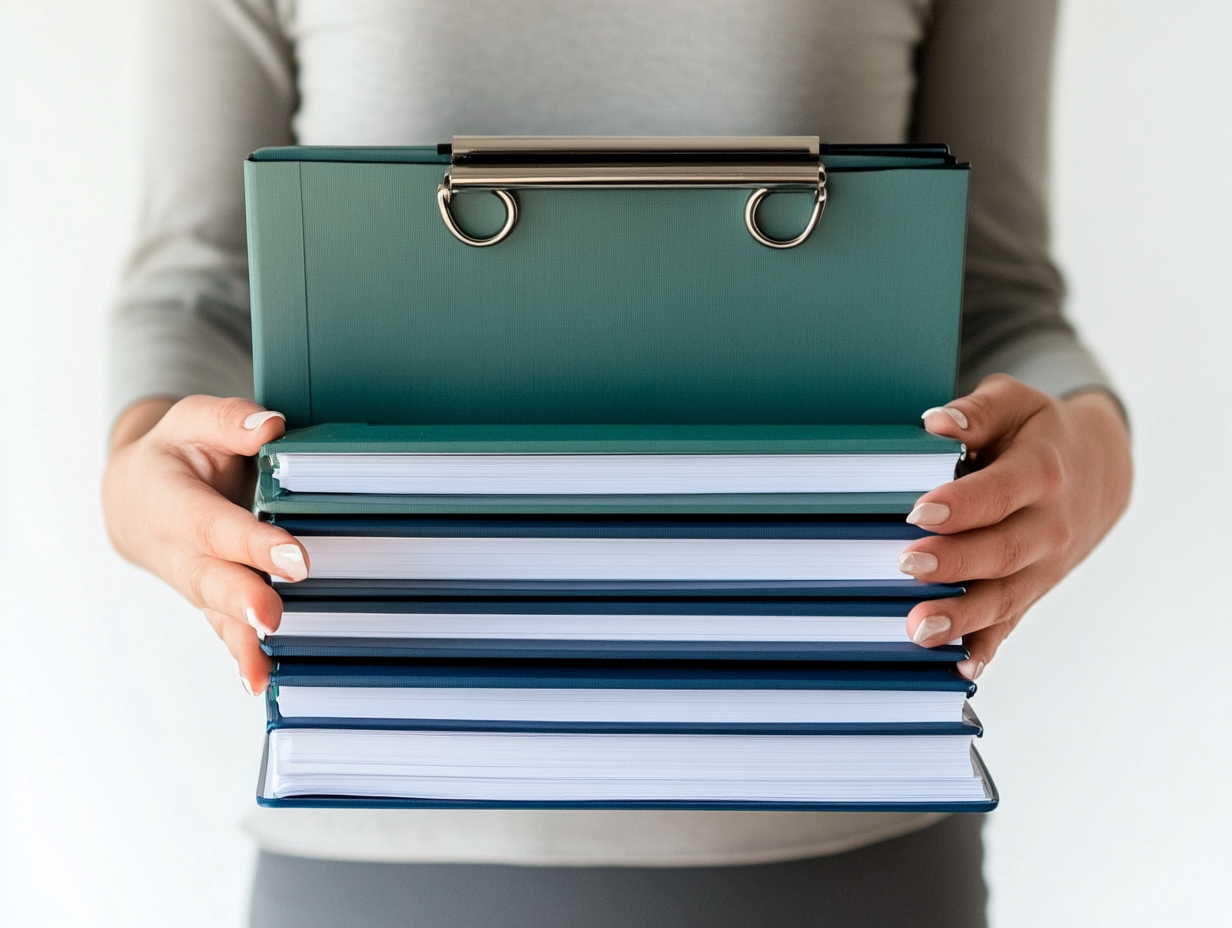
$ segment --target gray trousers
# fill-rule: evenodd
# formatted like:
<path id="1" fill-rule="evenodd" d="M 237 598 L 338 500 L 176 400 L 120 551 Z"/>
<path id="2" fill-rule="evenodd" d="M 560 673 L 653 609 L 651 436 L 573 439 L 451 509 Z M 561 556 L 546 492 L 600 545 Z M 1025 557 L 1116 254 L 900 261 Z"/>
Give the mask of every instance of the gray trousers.
<path id="1" fill-rule="evenodd" d="M 874 928 L 984 928 L 987 892 L 982 877 L 982 815 L 955 815 L 918 832 L 841 854 L 773 864 L 692 868 L 586 867 L 578 868 L 467 864 L 407 864 L 334 861 L 261 853 L 257 862 L 249 928 L 552 928 L 737 928 Z"/>

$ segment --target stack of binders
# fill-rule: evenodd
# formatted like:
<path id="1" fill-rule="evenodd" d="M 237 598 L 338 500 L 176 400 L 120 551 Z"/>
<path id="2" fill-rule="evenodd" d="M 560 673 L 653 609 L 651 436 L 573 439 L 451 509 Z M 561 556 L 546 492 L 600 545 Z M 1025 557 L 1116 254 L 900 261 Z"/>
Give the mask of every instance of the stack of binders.
<path id="1" fill-rule="evenodd" d="M 920 600 L 961 595 L 962 587 L 920 583 L 897 572 L 897 553 L 925 532 L 903 521 L 920 495 L 952 479 L 962 446 L 919 428 L 920 412 L 951 400 L 956 380 L 969 170 L 940 145 L 824 145 L 816 138 L 455 138 L 451 145 L 393 148 L 290 147 L 258 150 L 245 164 L 256 400 L 286 415 L 288 434 L 261 451 L 256 512 L 301 541 L 311 561 L 307 580 L 274 583 L 285 603 L 281 626 L 262 645 L 275 660 L 258 801 L 267 806 L 990 810 L 998 800 L 972 742 L 981 730 L 966 701 L 975 688 L 956 673 L 960 642 L 926 650 L 909 641 L 904 620 Z"/>
<path id="2" fill-rule="evenodd" d="M 272 805 L 917 809 L 987 809 L 995 796 L 971 743 L 981 730 L 966 700 L 975 688 L 952 669 L 966 654 L 957 643 L 925 650 L 907 638 L 904 618 L 918 600 L 962 591 L 906 579 L 896 569 L 897 553 L 923 533 L 894 510 L 952 476 L 961 446 L 913 427 L 392 427 L 317 426 L 291 433 L 262 452 L 258 507 L 305 545 L 312 566 L 308 581 L 276 584 L 286 603 L 282 626 L 263 645 L 278 662 L 268 695 L 269 739 L 259 799 Z"/>

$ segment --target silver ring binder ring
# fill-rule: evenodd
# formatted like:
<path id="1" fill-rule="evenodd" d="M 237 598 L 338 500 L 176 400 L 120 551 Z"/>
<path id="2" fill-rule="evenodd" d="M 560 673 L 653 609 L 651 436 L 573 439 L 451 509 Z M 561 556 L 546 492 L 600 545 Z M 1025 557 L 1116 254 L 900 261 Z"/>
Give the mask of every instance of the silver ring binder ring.
<path id="1" fill-rule="evenodd" d="M 648 189 L 744 187 L 754 189 L 745 207 L 745 224 L 750 234 L 759 244 L 776 249 L 792 249 L 807 240 L 820 220 L 827 201 L 826 170 L 819 157 L 818 137 L 678 137 L 511 137 L 455 136 L 449 149 L 450 167 L 437 191 L 438 209 L 449 232 L 469 247 L 487 247 L 506 239 L 517 221 L 517 206 L 510 189 Z M 767 236 L 758 225 L 755 212 L 768 194 L 787 190 L 814 193 L 813 211 L 802 234 L 781 241 Z M 456 189 L 488 190 L 506 205 L 506 221 L 501 230 L 488 239 L 478 239 L 467 234 L 455 223 L 448 206 Z"/>
<path id="2" fill-rule="evenodd" d="M 757 242 L 768 247 L 778 249 L 790 249 L 802 244 L 811 234 L 817 225 L 823 213 L 827 199 L 827 193 L 823 180 L 814 194 L 813 210 L 804 230 L 795 238 L 784 240 L 774 239 L 765 235 L 757 225 L 756 212 L 763 199 L 772 192 L 767 188 L 759 188 L 752 193 L 747 201 L 744 213 L 745 223 L 750 234 Z"/>
<path id="3" fill-rule="evenodd" d="M 481 239 L 470 236 L 459 227 L 452 216 L 449 207 L 452 195 L 448 176 L 446 181 L 438 186 L 437 191 L 438 208 L 445 225 L 451 234 L 462 243 L 474 247 L 485 247 L 497 244 L 508 236 L 516 224 L 518 216 L 517 204 L 512 194 L 503 189 L 491 189 L 490 192 L 500 199 L 505 206 L 506 218 L 502 228 L 494 235 L 486 239 Z"/>

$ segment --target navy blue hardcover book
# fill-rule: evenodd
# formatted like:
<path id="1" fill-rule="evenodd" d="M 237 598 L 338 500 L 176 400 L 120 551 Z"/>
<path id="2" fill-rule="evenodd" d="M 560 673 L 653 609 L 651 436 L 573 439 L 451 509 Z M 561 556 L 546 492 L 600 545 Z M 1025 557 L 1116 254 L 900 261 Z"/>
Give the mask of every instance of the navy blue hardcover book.
<path id="1" fill-rule="evenodd" d="M 290 731 L 268 731 L 257 784 L 257 804 L 269 808 L 433 809 L 544 809 L 698 811 L 800 811 L 987 813 L 999 805 L 999 792 L 985 764 L 973 744 L 963 762 L 971 774 L 945 778 L 913 779 L 903 783 L 890 780 L 821 784 L 823 798 L 788 795 L 784 798 L 748 798 L 733 791 L 722 798 L 555 798 L 559 793 L 555 784 L 547 784 L 550 792 L 535 798 L 452 798 L 435 783 L 421 795 L 348 795 L 327 779 L 315 788 L 284 790 L 276 769 L 280 748 L 274 737 Z M 726 736 L 734 753 L 773 754 L 758 741 L 779 740 L 774 736 Z M 531 738 L 536 735 L 497 733 L 496 738 Z M 633 738 L 657 736 L 616 735 L 605 738 Z M 334 732 L 340 734 L 370 735 L 366 732 Z M 842 736 L 814 736 L 818 741 Z M 847 794 L 838 799 L 832 796 L 842 790 Z M 685 735 L 681 740 L 707 737 Z M 434 733 L 405 732 L 411 736 Z M 816 787 L 818 780 L 806 785 Z"/>
<path id="2" fill-rule="evenodd" d="M 275 515 L 270 520 L 295 536 L 403 537 L 562 538 L 784 539 L 822 539 L 845 540 L 877 539 L 910 541 L 933 534 L 903 521 L 902 517 L 830 518 L 815 516 L 630 517 L 589 515 L 577 517 L 549 516 L 367 516 L 297 516 Z"/>
<path id="3" fill-rule="evenodd" d="M 753 597 L 836 599 L 937 599 L 963 595 L 965 588 L 957 584 L 924 583 L 910 578 L 885 580 L 632 580 L 614 581 L 610 580 L 398 579 L 310 578 L 296 583 L 274 582 L 283 601 L 295 600 L 437 598 L 484 597 L 494 599 L 536 598 L 578 599 L 582 597 L 713 598 Z"/>
<path id="4" fill-rule="evenodd" d="M 925 649 L 909 640 L 904 619 L 919 600 L 762 599 L 742 599 L 450 599 L 287 599 L 279 631 L 263 639 L 262 650 L 275 658 L 458 658 L 719 660 L 954 662 L 968 657 L 960 643 Z"/>
<path id="5" fill-rule="evenodd" d="M 519 732 L 981 735 L 983 730 L 966 700 L 975 693 L 975 684 L 956 673 L 952 666 L 802 665 L 735 663 L 465 661 L 364 663 L 331 661 L 281 661 L 274 667 L 266 697 L 269 728 L 317 728 L 498 731 Z"/>
<path id="6" fill-rule="evenodd" d="M 911 581 L 897 569 L 897 557 L 906 544 L 929 534 L 899 519 L 839 519 L 788 517 L 705 518 L 547 517 L 289 517 L 274 520 L 298 539 L 309 556 L 311 576 L 318 579 L 599 582 L 614 581 Z"/>
<path id="7" fill-rule="evenodd" d="M 987 811 L 997 803 L 996 791 L 971 742 L 982 730 L 965 701 L 975 688 L 951 669 L 924 665 L 858 666 L 606 662 L 601 664 L 502 662 L 362 663 L 336 662 L 283 662 L 275 670 L 267 703 L 270 718 L 257 800 L 267 806 L 394 808 L 586 808 L 886 810 Z"/>

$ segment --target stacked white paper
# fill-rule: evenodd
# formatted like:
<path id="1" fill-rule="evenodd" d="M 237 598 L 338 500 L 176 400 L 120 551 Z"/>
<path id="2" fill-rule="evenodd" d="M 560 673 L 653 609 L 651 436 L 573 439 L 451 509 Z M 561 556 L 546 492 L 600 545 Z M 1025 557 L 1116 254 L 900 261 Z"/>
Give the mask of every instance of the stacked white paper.
<path id="1" fill-rule="evenodd" d="M 620 802 L 900 802 L 904 803 L 979 802 L 987 795 L 973 763 L 970 736 L 846 736 L 561 734 L 321 729 L 279 729 L 270 733 L 265 794 L 266 798 L 331 795 L 453 801 Z"/>
<path id="2" fill-rule="evenodd" d="M 431 453 L 399 454 L 281 453 L 276 455 L 278 486 L 291 492 L 444 495 L 591 495 L 801 493 L 923 493 L 953 479 L 957 452 L 934 454 L 473 454 Z"/>
<path id="3" fill-rule="evenodd" d="M 580 538 L 518 537 L 391 537 L 302 535 L 297 538 L 310 556 L 310 577 L 322 579 L 575 580 L 905 580 L 896 560 L 907 542 L 900 539 Z"/>
<path id="4" fill-rule="evenodd" d="M 742 689 L 447 687 L 330 687 L 282 685 L 278 688 L 277 705 L 283 718 L 391 719 L 580 722 L 776 724 L 781 723 L 901 723 L 960 722 L 966 695 L 962 692 L 870 690 Z"/>

